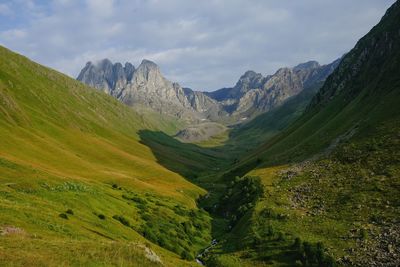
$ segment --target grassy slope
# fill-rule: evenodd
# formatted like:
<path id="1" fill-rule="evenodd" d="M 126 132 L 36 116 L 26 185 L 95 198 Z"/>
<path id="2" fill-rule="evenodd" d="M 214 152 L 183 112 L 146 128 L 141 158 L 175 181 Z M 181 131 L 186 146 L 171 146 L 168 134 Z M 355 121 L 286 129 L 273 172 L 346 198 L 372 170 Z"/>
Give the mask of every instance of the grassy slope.
<path id="1" fill-rule="evenodd" d="M 196 251 L 208 242 L 207 225 L 200 229 L 190 225 L 189 230 L 198 236 L 198 240 L 187 240 L 188 234 L 181 229 L 180 222 L 191 220 L 188 214 L 191 209 L 196 210 L 195 199 L 205 191 L 188 182 L 180 175 L 166 169 L 160 165 L 150 149 L 140 143 L 139 129 L 161 129 L 173 132 L 174 124 L 143 118 L 111 97 L 89 88 L 63 75 L 34 63 L 25 58 L 0 47 L 0 177 L 0 220 L 3 231 L 9 226 L 21 228 L 21 233 L 0 236 L 0 264 L 20 265 L 25 262 L 35 265 L 47 264 L 51 265 L 74 264 L 97 265 L 99 261 L 96 256 L 109 249 L 110 256 L 105 265 L 118 265 L 122 263 L 147 266 L 150 262 L 144 257 L 144 249 L 137 245 L 124 246 L 133 242 L 148 243 L 142 236 L 147 222 L 157 223 L 161 220 L 176 222 L 167 231 L 164 226 L 153 227 L 161 231 L 152 234 L 172 237 L 166 243 L 181 239 L 180 250 Z M 152 244 L 150 245 L 167 265 L 185 264 L 177 255 Z M 111 218 L 115 215 L 122 215 L 130 221 L 131 227 L 124 226 L 117 220 Z M 72 209 L 74 213 L 68 220 L 58 217 L 68 209 Z M 203 221 L 207 223 L 207 215 L 196 213 Z M 105 215 L 105 220 L 98 218 L 99 213 Z M 135 196 L 136 202 L 125 195 Z M 131 252 L 141 256 L 133 257 Z M 144 205 L 140 199 L 146 199 Z M 23 241 L 16 244 L 15 240 Z"/>
<path id="2" fill-rule="evenodd" d="M 397 2 L 387 16 L 347 55 L 338 69 L 329 79 L 307 112 L 292 124 L 242 160 L 224 175 L 226 181 L 237 175 L 260 176 L 265 185 L 265 196 L 241 220 L 226 237 L 226 241 L 216 251 L 224 254 L 225 259 L 231 254 L 240 257 L 243 265 L 263 262 L 269 265 L 286 266 L 301 265 L 301 257 L 292 246 L 296 237 L 311 243 L 322 242 L 326 253 L 342 264 L 358 264 L 365 266 L 378 262 L 395 266 L 399 264 L 395 254 L 400 250 L 396 241 L 399 235 L 399 203 L 395 196 L 399 196 L 399 152 L 400 112 L 398 108 L 400 101 L 400 53 L 398 29 L 400 8 Z M 335 90 L 341 81 L 345 81 L 340 91 Z M 366 50 L 368 57 L 360 60 Z M 356 75 L 350 75 L 357 68 Z"/>
<path id="3" fill-rule="evenodd" d="M 390 265 L 397 262 L 395 254 L 388 254 L 388 246 L 397 254 L 399 249 L 396 240 L 400 233 L 398 228 L 400 212 L 399 208 L 400 172 L 400 141 L 398 133 L 400 132 L 400 120 L 389 120 L 368 132 L 365 136 L 358 136 L 343 143 L 328 157 L 315 161 L 258 168 L 247 174 L 261 177 L 265 187 L 265 196 L 257 204 L 253 210 L 246 215 L 227 237 L 226 244 L 240 244 L 233 247 L 224 244 L 222 252 L 254 260 L 265 262 L 269 265 L 280 266 L 290 266 L 300 260 L 292 246 L 296 237 L 312 243 L 322 242 L 328 255 L 332 256 L 337 262 L 344 264 L 361 264 L 361 266 L 370 266 L 373 260 L 372 255 L 379 255 L 376 261 Z"/>

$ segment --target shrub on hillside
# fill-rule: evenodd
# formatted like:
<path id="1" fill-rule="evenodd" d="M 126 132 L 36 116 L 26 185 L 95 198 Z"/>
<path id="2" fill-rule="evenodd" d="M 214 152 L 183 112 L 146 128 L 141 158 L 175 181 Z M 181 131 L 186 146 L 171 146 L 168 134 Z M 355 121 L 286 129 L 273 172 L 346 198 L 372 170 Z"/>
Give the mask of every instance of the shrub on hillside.
<path id="1" fill-rule="evenodd" d="M 121 215 L 114 215 L 112 218 L 119 221 L 119 222 L 128 227 L 132 227 L 131 226 L 130 222 L 123 216 Z"/>
<path id="2" fill-rule="evenodd" d="M 335 262 L 332 257 L 327 254 L 324 247 L 322 242 L 318 242 L 314 244 L 307 242 L 301 242 L 300 238 L 296 238 L 293 245 L 294 250 L 296 251 L 298 260 L 302 263 L 303 266 L 309 266 L 330 267 L 335 267 Z"/>
<path id="3" fill-rule="evenodd" d="M 183 250 L 183 252 L 181 254 L 182 259 L 188 260 L 190 261 L 194 260 L 194 258 L 192 254 L 188 251 L 187 250 Z"/>
<path id="4" fill-rule="evenodd" d="M 67 214 L 74 215 L 74 213 L 72 209 L 68 209 L 66 212 Z"/>
<path id="5" fill-rule="evenodd" d="M 68 219 L 68 218 L 67 214 L 63 213 L 59 214 L 59 217 L 64 219 Z"/>

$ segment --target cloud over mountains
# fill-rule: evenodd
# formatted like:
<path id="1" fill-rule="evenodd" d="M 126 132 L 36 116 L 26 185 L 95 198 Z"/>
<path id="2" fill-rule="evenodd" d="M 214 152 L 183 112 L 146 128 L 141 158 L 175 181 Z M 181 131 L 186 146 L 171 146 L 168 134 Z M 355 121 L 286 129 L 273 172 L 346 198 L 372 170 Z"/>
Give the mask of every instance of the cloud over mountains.
<path id="1" fill-rule="evenodd" d="M 0 44 L 27 55 L 35 60 L 75 77 L 86 61 L 108 57 L 114 61 L 128 61 L 139 64 L 143 57 L 157 62 L 169 80 L 179 81 L 182 85 L 201 90 L 215 89 L 231 85 L 241 73 L 250 68 L 268 75 L 280 66 L 292 66 L 300 62 L 313 59 L 325 64 L 331 61 L 350 49 L 358 39 L 377 23 L 382 14 L 394 1 L 390 0 L 359 0 L 353 1 L 341 0 L 269 1 L 261 0 L 235 0 L 231 1 L 215 0 L 208 1 L 158 0 L 57 0 L 49 1 L 13 0 L 0 3 Z"/>

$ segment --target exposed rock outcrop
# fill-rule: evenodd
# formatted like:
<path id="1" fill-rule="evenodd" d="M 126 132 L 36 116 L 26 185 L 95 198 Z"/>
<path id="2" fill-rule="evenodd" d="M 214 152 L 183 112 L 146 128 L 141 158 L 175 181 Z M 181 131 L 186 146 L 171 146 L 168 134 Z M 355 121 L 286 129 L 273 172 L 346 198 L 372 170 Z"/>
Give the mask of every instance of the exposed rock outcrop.
<path id="1" fill-rule="evenodd" d="M 156 63 L 144 59 L 137 69 L 131 64 L 127 63 L 123 67 L 121 63 L 113 64 L 110 60 L 105 59 L 96 63 L 88 62 L 79 75 L 77 79 L 87 84 L 115 97 L 129 106 L 143 106 L 154 110 L 162 114 L 173 116 L 185 120 L 190 123 L 206 121 L 207 120 L 229 124 L 249 119 L 261 113 L 266 112 L 280 105 L 289 98 L 300 93 L 303 89 L 323 81 L 331 74 L 338 64 L 339 60 L 327 65 L 322 66 L 315 60 L 300 64 L 293 68 L 281 68 L 275 74 L 266 76 L 252 71 L 248 71 L 242 75 L 234 87 L 221 89 L 213 92 L 206 92 L 194 91 L 188 88 L 183 88 L 177 83 L 171 82 L 164 77 Z"/>
<path id="2" fill-rule="evenodd" d="M 112 64 L 110 60 L 105 59 L 97 63 L 88 62 L 79 75 L 77 79 L 87 84 L 105 92 L 115 97 L 124 103 L 130 106 L 141 106 L 148 107 L 162 114 L 173 116 L 190 122 L 202 120 L 202 114 L 193 109 L 190 102 L 183 89 L 179 84 L 171 82 L 164 78 L 159 68 L 155 63 L 148 60 L 143 60 L 136 70 L 131 63 L 126 63 L 124 68 L 121 63 Z"/>
<path id="3" fill-rule="evenodd" d="M 239 80 L 233 88 L 225 88 L 212 92 L 206 94 L 221 103 L 224 109 L 229 115 L 239 118 L 253 117 L 254 115 L 266 112 L 278 106 L 290 97 L 298 94 L 305 88 L 314 85 L 323 81 L 332 73 L 341 60 L 337 60 L 330 64 L 322 66 L 317 61 L 311 61 L 297 65 L 293 68 L 281 68 L 275 74 L 264 77 L 259 73 L 252 71 L 247 71 Z"/>

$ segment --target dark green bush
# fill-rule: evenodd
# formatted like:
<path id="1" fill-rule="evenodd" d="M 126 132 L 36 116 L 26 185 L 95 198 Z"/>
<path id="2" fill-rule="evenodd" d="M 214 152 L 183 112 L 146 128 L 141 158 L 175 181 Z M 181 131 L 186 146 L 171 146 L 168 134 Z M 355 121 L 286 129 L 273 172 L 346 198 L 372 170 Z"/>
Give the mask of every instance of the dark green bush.
<path id="1" fill-rule="evenodd" d="M 293 244 L 293 248 L 298 251 L 300 251 L 302 244 L 301 239 L 297 237 L 296 239 L 295 237 L 295 240 Z"/>
<path id="2" fill-rule="evenodd" d="M 183 221 L 182 225 L 184 229 L 184 232 L 187 234 L 191 235 L 192 224 L 188 221 L 184 222 Z"/>
<path id="3" fill-rule="evenodd" d="M 194 258 L 192 254 L 188 251 L 187 250 L 183 250 L 181 254 L 182 259 L 188 260 L 190 261 L 194 260 Z"/>
<path id="4" fill-rule="evenodd" d="M 319 266 L 328 267 L 335 267 L 336 265 L 336 264 L 333 258 L 329 256 L 326 256 L 322 265 Z"/>
<path id="5" fill-rule="evenodd" d="M 333 258 L 328 255 L 325 250 L 323 243 L 319 242 L 315 244 L 308 242 L 303 242 L 302 244 L 300 238 L 296 238 L 294 242 L 293 247 L 297 254 L 297 259 L 301 261 L 303 266 L 312 266 L 327 267 L 331 267 L 335 266 L 335 262 Z"/>
<path id="6" fill-rule="evenodd" d="M 120 222 L 124 225 L 128 227 L 132 227 L 131 226 L 130 222 L 123 216 L 121 215 L 114 215 L 112 218 L 119 221 Z"/>
<path id="7" fill-rule="evenodd" d="M 73 213 L 72 209 L 68 209 L 66 212 L 67 214 L 74 215 L 74 211 Z"/>
<path id="8" fill-rule="evenodd" d="M 64 219 L 68 219 L 68 218 L 67 214 L 63 213 L 59 214 L 59 217 Z"/>
<path id="9" fill-rule="evenodd" d="M 285 240 L 285 236 L 282 232 L 278 232 L 277 236 L 277 240 L 280 241 L 284 241 Z"/>
<path id="10" fill-rule="evenodd" d="M 146 227 L 145 227 L 142 233 L 143 233 L 143 236 L 147 239 L 156 243 L 158 243 L 158 239 L 157 236 L 150 228 Z"/>
<path id="11" fill-rule="evenodd" d="M 130 199 L 137 203 L 143 204 L 143 205 L 147 204 L 147 202 L 144 198 L 140 198 L 140 197 L 135 196 Z"/>
<path id="12" fill-rule="evenodd" d="M 105 215 L 101 214 L 99 214 L 98 217 L 99 218 L 102 220 L 105 220 L 106 219 Z"/>

